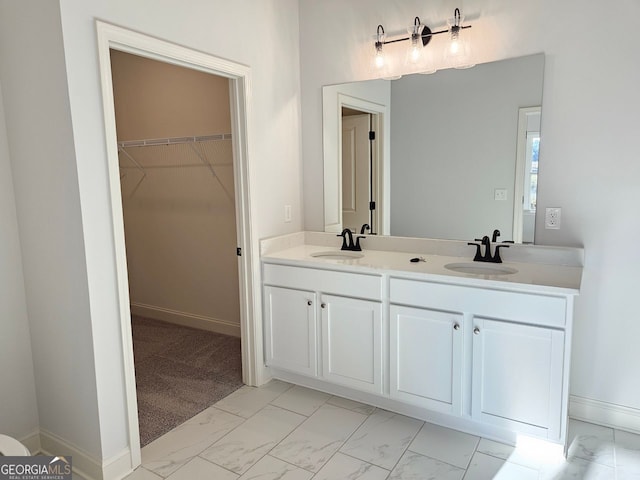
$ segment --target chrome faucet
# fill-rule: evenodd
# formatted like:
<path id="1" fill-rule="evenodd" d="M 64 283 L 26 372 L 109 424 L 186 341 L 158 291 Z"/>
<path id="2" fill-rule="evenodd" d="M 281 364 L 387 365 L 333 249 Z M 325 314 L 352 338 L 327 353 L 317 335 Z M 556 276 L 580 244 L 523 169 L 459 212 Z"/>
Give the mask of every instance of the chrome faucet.
<path id="1" fill-rule="evenodd" d="M 485 236 L 481 239 L 475 239 L 476 242 L 481 242 L 481 244 L 477 243 L 469 242 L 468 245 L 472 245 L 476 247 L 476 252 L 473 261 L 497 263 L 502 263 L 499 250 L 501 248 L 509 248 L 509 246 L 503 244 L 495 246 L 494 254 L 491 253 L 491 239 L 487 236 Z M 496 242 L 497 238 L 500 234 L 499 230 L 494 230 L 493 235 L 493 242 Z M 484 246 L 484 256 L 481 252 L 481 246 Z"/>
<path id="2" fill-rule="evenodd" d="M 343 238 L 342 247 L 341 245 L 341 250 L 356 251 L 361 251 L 362 249 L 360 245 L 360 239 L 367 238 L 363 236 L 357 236 L 354 244 L 353 234 L 350 229 L 346 228 L 340 234 L 336 235 Z"/>

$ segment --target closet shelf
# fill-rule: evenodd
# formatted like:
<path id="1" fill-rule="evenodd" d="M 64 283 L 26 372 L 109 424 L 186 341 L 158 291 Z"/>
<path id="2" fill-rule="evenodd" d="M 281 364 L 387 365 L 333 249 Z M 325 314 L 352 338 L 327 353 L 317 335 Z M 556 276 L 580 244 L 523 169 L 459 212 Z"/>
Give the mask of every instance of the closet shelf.
<path id="1" fill-rule="evenodd" d="M 208 168 L 208 166 L 201 163 L 195 164 L 163 164 L 153 165 L 145 164 L 142 168 L 146 170 L 149 169 L 160 169 L 183 168 Z M 233 167 L 233 163 L 230 162 L 226 163 L 219 163 L 210 165 L 215 168 L 218 167 Z M 122 169 L 139 169 L 135 166 L 120 165 L 119 168 Z"/>
<path id="2" fill-rule="evenodd" d="M 130 161 L 134 165 L 129 167 L 119 164 L 122 181 L 126 176 L 123 170 L 133 168 L 141 172 L 142 175 L 131 192 L 133 196 L 141 184 L 146 177 L 146 170 L 149 169 L 185 168 L 204 167 L 208 169 L 216 182 L 222 189 L 230 202 L 234 203 L 234 197 L 226 187 L 216 173 L 215 169 L 219 167 L 226 167 L 233 166 L 233 162 L 226 162 L 214 164 L 207 157 L 205 146 L 211 142 L 226 140 L 230 140 L 233 136 L 230 134 L 222 134 L 199 136 L 176 137 L 155 139 L 150 139 L 118 142 L 118 151 L 123 154 L 124 158 Z M 185 145 L 189 151 L 197 157 L 200 163 L 190 163 L 178 164 L 174 163 L 162 164 L 143 165 L 138 159 L 134 158 L 135 153 L 141 153 L 141 150 L 137 150 L 138 147 L 166 146 L 177 145 Z M 164 155 L 154 150 L 149 150 L 148 153 Z M 163 152 L 169 152 L 165 149 L 162 149 Z"/>
<path id="3" fill-rule="evenodd" d="M 118 142 L 118 147 L 124 148 L 129 147 L 151 146 L 177 144 L 192 143 L 199 142 L 221 140 L 227 140 L 232 138 L 232 133 L 227 133 L 225 134 L 221 134 L 201 136 L 196 136 L 176 137 L 153 139 L 135 140 Z"/>

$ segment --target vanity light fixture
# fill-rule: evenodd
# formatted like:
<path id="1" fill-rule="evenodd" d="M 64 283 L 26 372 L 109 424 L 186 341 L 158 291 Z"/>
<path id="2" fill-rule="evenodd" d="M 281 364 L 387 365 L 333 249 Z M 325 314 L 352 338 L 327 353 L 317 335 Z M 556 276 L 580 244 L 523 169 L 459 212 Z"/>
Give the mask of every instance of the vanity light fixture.
<path id="1" fill-rule="evenodd" d="M 410 45 L 406 55 L 406 63 L 413 69 L 421 69 L 420 73 L 432 73 L 436 71 L 430 63 L 424 61 L 428 53 L 423 50 L 430 42 L 434 35 L 449 33 L 450 39 L 449 45 L 445 52 L 445 60 L 449 66 L 457 68 L 466 68 L 474 65 L 469 63 L 470 53 L 470 48 L 468 40 L 462 33 L 463 29 L 471 28 L 471 25 L 462 25 L 464 17 L 460 13 L 457 7 L 454 12 L 454 17 L 447 21 L 448 26 L 446 30 L 433 31 L 427 26 L 421 23 L 419 17 L 415 17 L 414 22 L 408 29 L 409 36 L 390 39 L 386 37 L 383 25 L 378 25 L 376 33 L 374 67 L 380 77 L 388 79 L 400 78 L 400 76 L 390 76 L 390 64 L 391 60 L 384 50 L 384 45 L 406 41 L 410 41 Z"/>

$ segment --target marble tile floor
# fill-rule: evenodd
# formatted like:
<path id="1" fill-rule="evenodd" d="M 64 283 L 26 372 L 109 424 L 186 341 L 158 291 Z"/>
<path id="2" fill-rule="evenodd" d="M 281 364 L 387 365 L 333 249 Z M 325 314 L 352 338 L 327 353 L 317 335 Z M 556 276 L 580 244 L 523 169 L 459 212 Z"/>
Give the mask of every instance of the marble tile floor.
<path id="1" fill-rule="evenodd" d="M 640 435 L 573 420 L 569 424 L 570 444 L 568 459 L 546 455 L 540 443 L 513 447 L 376 408 L 349 400 L 279 381 L 273 381 L 261 388 L 243 387 L 142 449 L 142 465 L 125 480 L 310 480 L 450 480 L 506 479 L 523 480 L 605 479 L 620 480 L 640 480 Z"/>

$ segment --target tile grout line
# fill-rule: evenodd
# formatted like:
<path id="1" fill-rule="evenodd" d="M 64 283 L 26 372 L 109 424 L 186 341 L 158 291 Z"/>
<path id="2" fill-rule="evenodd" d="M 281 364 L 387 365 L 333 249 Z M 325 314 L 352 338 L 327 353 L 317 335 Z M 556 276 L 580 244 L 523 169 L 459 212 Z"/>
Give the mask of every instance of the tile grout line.
<path id="1" fill-rule="evenodd" d="M 298 467 L 307 472 L 312 473 L 312 480 L 321 469 L 328 463 L 329 463 L 336 453 L 338 453 L 342 447 L 369 417 L 369 415 L 366 415 L 364 420 L 357 425 L 351 434 L 347 437 L 333 454 L 322 464 L 317 472 L 310 471 L 303 467 Z M 279 445 L 292 435 L 293 433 L 304 421 L 293 430 L 275 446 L 266 454 L 268 454 Z M 353 413 L 359 413 L 339 406 L 329 404 L 333 407 Z M 285 462 L 285 463 L 289 463 L 284 460 L 279 458 L 274 455 L 273 457 Z M 307 417 L 308 420 L 311 417 Z"/>
<path id="2" fill-rule="evenodd" d="M 215 441 L 210 445 L 196 455 L 197 456 L 211 463 L 235 474 L 239 477 L 247 473 L 238 474 L 201 456 L 202 453 L 229 435 L 251 418 L 255 417 L 259 413 L 261 412 L 268 406 L 276 408 L 308 418 L 301 414 L 268 403 L 254 413 L 254 414 L 247 418 L 236 415 L 218 408 L 220 410 L 224 412 L 238 417 L 243 419 L 243 422 L 235 427 L 222 437 Z M 269 450 L 247 469 L 247 472 L 263 459 L 270 454 L 271 451 L 275 448 L 306 420 L 304 420 L 299 424 L 277 444 Z M 293 385 L 292 385 L 280 394 L 276 399 L 278 398 L 291 389 Z M 274 456 L 270 457 L 283 461 L 285 461 Z"/>
<path id="3" fill-rule="evenodd" d="M 239 474 L 223 466 L 211 461 L 206 458 L 203 457 L 198 454 L 190 460 L 184 465 L 177 470 L 173 473 L 176 473 L 190 462 L 195 458 L 200 458 L 200 459 L 205 461 L 210 464 L 220 468 L 233 474 L 238 475 L 238 477 L 242 476 L 244 474 Z"/>
<path id="4" fill-rule="evenodd" d="M 427 422 L 421 420 L 422 423 L 419 428 L 408 443 L 406 448 L 405 448 L 400 456 L 393 466 L 389 471 L 389 476 L 393 472 L 407 452 L 410 451 L 413 453 L 420 455 L 419 453 L 411 451 L 410 448 L 411 445 Z M 411 418 L 413 417 L 408 417 Z"/>
<path id="5" fill-rule="evenodd" d="M 356 460 L 376 467 L 386 471 L 390 474 L 392 470 L 393 469 L 390 470 L 386 468 L 369 461 L 363 460 L 348 453 L 343 452 L 339 450 L 338 451 L 334 453 L 339 453 L 345 456 L 347 456 Z M 402 453 L 406 452 L 406 450 Z"/>
<path id="6" fill-rule="evenodd" d="M 240 477 L 247 472 L 267 456 L 291 465 L 297 468 L 302 468 L 269 454 L 274 449 L 287 438 L 301 425 L 309 418 L 309 416 L 275 405 L 272 402 L 276 400 L 292 389 L 295 385 L 289 383 L 289 387 L 284 390 L 272 400 L 267 403 L 249 417 L 243 417 L 224 410 L 214 405 L 212 407 L 243 419 L 243 422 L 230 431 L 222 437 L 214 442 L 206 448 L 196 455 L 213 464 L 233 473 Z M 297 425 L 281 440 L 277 443 L 247 469 L 247 471 L 241 474 L 232 471 L 205 458 L 199 455 L 216 443 L 221 440 L 241 426 L 248 420 L 256 416 L 266 408 L 268 406 L 269 406 L 301 416 L 306 418 L 301 423 Z"/>

